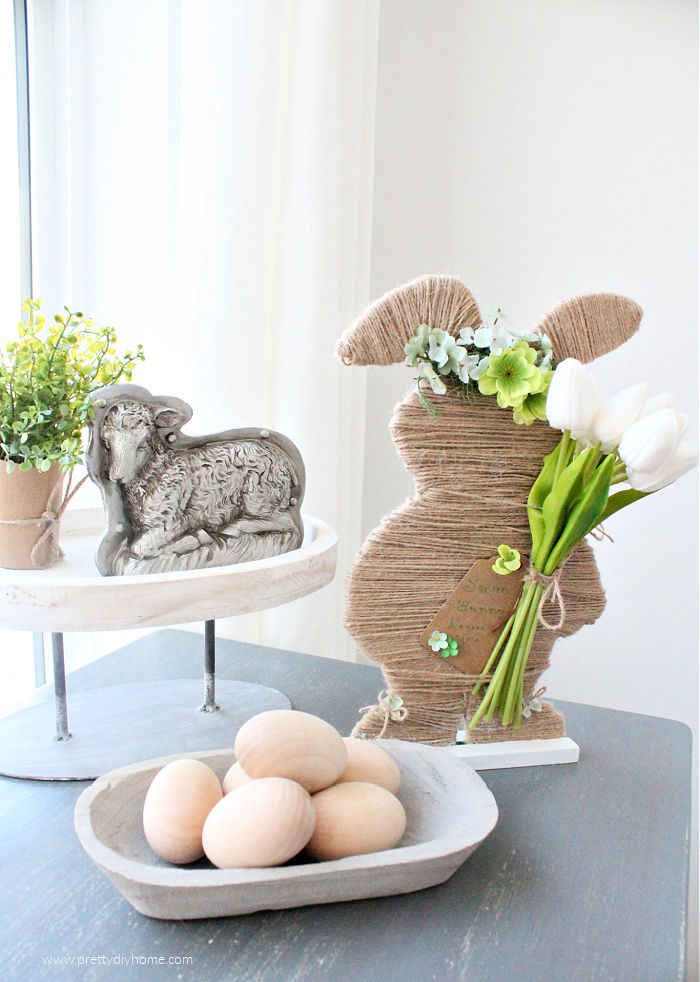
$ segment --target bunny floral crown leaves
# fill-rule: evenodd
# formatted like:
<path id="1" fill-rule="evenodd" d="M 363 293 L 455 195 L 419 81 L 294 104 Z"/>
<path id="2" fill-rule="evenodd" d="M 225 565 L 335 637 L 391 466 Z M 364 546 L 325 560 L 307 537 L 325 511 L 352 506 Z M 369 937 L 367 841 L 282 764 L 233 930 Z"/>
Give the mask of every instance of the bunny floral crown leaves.
<path id="1" fill-rule="evenodd" d="M 465 399 L 478 392 L 484 395 L 496 395 L 500 408 L 512 408 L 514 421 L 518 424 L 529 425 L 535 420 L 546 420 L 546 399 L 554 368 L 551 340 L 544 333 L 517 331 L 507 326 L 507 318 L 499 309 L 485 308 L 484 322 L 476 328 L 464 327 L 456 338 L 444 330 L 421 323 L 417 333 L 405 346 L 405 365 L 417 369 L 417 389 L 419 401 L 432 416 L 439 416 L 439 412 L 426 398 L 421 387 L 426 382 L 437 396 L 446 393 L 448 384 L 456 385 Z"/>

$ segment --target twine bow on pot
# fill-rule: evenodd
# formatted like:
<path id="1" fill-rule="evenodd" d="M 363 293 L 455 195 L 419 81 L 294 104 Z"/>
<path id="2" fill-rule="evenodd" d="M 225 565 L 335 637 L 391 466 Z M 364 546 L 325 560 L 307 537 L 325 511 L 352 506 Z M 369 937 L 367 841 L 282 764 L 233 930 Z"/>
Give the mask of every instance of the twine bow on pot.
<path id="1" fill-rule="evenodd" d="M 30 559 L 33 569 L 45 569 L 63 557 L 64 553 L 58 541 L 60 521 L 71 499 L 87 479 L 86 474 L 71 491 L 73 472 L 71 471 L 65 493 L 62 498 L 62 485 L 60 481 L 55 485 L 49 497 L 44 511 L 41 516 L 35 518 L 21 519 L 0 519 L 0 525 L 20 527 L 37 526 L 43 529 L 38 539 L 31 550 Z"/>

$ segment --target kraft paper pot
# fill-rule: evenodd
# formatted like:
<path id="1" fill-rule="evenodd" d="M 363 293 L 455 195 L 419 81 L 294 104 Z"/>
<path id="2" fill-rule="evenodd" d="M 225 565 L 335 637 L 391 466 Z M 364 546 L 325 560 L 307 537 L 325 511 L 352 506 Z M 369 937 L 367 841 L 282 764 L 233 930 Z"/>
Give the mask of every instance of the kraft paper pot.
<path id="1" fill-rule="evenodd" d="M 53 462 L 49 470 L 42 472 L 34 468 L 23 472 L 16 467 L 8 474 L 6 460 L 0 463 L 0 567 L 18 569 L 41 568 L 52 564 L 60 556 L 55 542 L 58 534 L 45 543 L 46 547 L 40 550 L 41 554 L 32 561 L 32 550 L 46 532 L 46 524 L 41 520 L 54 489 L 62 486 L 63 474 L 57 461 Z M 22 524 L 7 524 L 21 520 Z M 60 496 L 60 490 L 56 490 L 56 497 Z"/>

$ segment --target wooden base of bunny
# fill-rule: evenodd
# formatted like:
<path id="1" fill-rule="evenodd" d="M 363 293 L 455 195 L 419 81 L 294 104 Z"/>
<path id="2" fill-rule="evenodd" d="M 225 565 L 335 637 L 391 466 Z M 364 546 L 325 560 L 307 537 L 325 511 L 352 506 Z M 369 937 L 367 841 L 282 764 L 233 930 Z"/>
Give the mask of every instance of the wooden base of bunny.
<path id="1" fill-rule="evenodd" d="M 465 744 L 461 743 L 449 748 L 449 752 L 463 759 L 473 768 L 480 771 L 509 768 L 559 764 L 577 763 L 580 757 L 580 748 L 574 741 L 567 737 L 547 739 L 533 739 L 517 741 L 501 741 L 488 744 Z"/>

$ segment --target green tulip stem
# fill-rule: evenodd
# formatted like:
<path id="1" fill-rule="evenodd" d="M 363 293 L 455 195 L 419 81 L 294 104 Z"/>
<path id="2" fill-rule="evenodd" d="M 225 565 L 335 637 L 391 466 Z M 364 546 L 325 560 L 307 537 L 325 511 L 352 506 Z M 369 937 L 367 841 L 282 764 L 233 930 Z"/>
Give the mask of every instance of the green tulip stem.
<path id="1" fill-rule="evenodd" d="M 622 460 L 618 458 L 615 463 L 611 483 L 614 484 L 627 480 L 627 473 L 626 466 Z"/>
<path id="2" fill-rule="evenodd" d="M 521 714 L 519 710 L 522 704 L 523 678 L 526 665 L 529 655 L 537 626 L 539 606 L 544 587 L 536 584 L 531 596 L 527 618 L 525 622 L 522 641 L 518 646 L 510 683 L 501 718 L 504 725 L 509 725 L 513 720 L 516 728 L 520 726 L 521 720 Z"/>
<path id="3" fill-rule="evenodd" d="M 585 487 L 591 478 L 603 455 L 600 449 L 600 443 L 598 442 L 590 448 L 592 450 L 590 458 L 582 477 L 582 482 Z"/>
<path id="4" fill-rule="evenodd" d="M 559 454 L 554 479 L 555 483 L 564 466 L 569 462 L 570 456 L 570 451 L 571 435 L 569 430 L 564 430 L 559 445 Z"/>
<path id="5" fill-rule="evenodd" d="M 514 620 L 515 614 L 510 616 L 503 629 L 496 644 L 493 649 L 486 664 L 482 670 L 481 674 L 485 675 L 489 673 L 494 662 L 504 642 L 510 631 Z M 484 683 L 480 682 L 473 690 L 473 694 L 476 696 Z"/>
<path id="6" fill-rule="evenodd" d="M 577 543 L 601 522 L 605 513 L 609 493 L 610 481 L 616 455 L 608 454 L 595 472 L 579 499 L 568 503 L 568 519 L 556 543 L 552 545 L 549 555 L 545 562 L 543 571 L 545 575 L 553 575 L 556 569 L 562 565 Z"/>
<path id="7" fill-rule="evenodd" d="M 485 694 L 469 724 L 470 729 L 474 729 L 482 717 L 490 720 L 499 704 L 500 695 L 512 667 L 513 652 L 520 636 L 524 622 L 528 616 L 531 595 L 536 586 L 532 581 L 527 581 L 524 585 L 513 619 L 509 637 L 492 678 L 489 683 Z"/>

